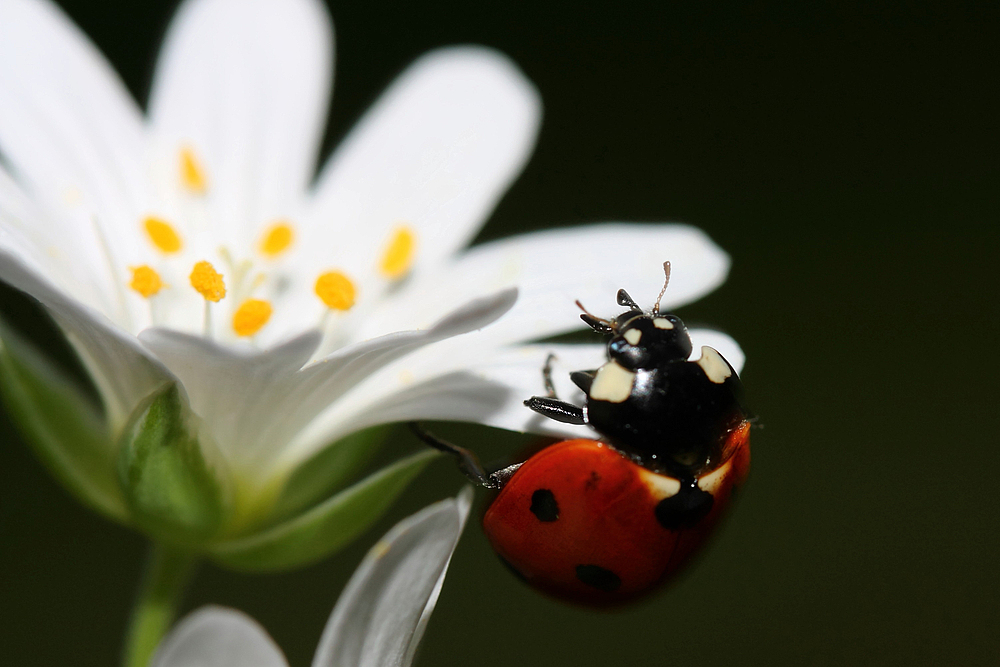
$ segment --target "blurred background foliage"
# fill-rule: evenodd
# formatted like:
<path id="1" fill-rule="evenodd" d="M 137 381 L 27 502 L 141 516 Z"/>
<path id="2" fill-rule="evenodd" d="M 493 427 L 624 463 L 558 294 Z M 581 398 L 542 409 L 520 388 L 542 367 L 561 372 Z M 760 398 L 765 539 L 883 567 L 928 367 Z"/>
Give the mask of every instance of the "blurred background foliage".
<path id="1" fill-rule="evenodd" d="M 1000 664 L 997 391 L 998 146 L 996 77 L 998 17 L 990 3 L 731 3 L 389 2 L 334 2 L 337 37 L 336 81 L 327 152 L 404 65 L 430 48 L 457 43 L 488 44 L 510 55 L 541 90 L 546 112 L 536 154 L 480 235 L 481 241 L 533 229 L 595 221 L 688 221 L 705 229 L 735 260 L 729 281 L 711 296 L 678 312 L 690 323 L 708 323 L 732 333 L 748 353 L 743 382 L 765 428 L 755 431 L 752 480 L 707 554 L 673 586 L 643 604 L 611 614 L 571 609 L 525 589 L 498 563 L 475 525 L 463 538 L 418 660 L 419 665 L 792 664 Z M 85 512 L 49 479 L 2 417 L 0 428 L 0 640 L 6 664 L 114 665 L 145 547 L 140 537 Z M 433 465 L 373 531 L 332 561 L 278 576 L 246 576 L 204 567 L 184 609 L 210 602 L 234 606 L 258 618 L 284 649 L 293 665 L 306 665 L 341 587 L 372 541 L 398 519 L 459 488 L 461 480 L 448 460 Z M 106 53 L 137 97 L 144 101 L 159 40 L 175 5 L 174 0 L 61 0 L 61 4 Z M 440 432 L 498 460 L 524 445 L 523 437 L 476 427 L 442 426 Z M 58 351 L 58 343 L 25 301 L 4 289 L 2 306 Z M 419 446 L 401 429 L 380 460 L 387 461 Z M 629 261 L 629 247 L 609 248 L 609 261 Z"/>

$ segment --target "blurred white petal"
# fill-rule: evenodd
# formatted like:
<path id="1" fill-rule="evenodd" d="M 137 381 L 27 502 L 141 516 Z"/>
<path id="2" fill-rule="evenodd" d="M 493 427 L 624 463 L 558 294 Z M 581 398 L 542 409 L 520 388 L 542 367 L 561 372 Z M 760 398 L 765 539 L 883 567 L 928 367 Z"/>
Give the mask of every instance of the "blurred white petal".
<path id="1" fill-rule="evenodd" d="M 451 558 L 469 513 L 472 496 L 472 488 L 467 488 L 456 498 L 439 502 L 399 523 L 371 549 L 347 585 L 325 628 L 312 667 L 408 667 L 436 602 Z"/>
<path id="2" fill-rule="evenodd" d="M 372 547 L 344 589 L 322 634 L 312 667 L 409 667 L 438 598 L 450 561 L 468 517 L 473 496 L 472 487 L 466 487 L 456 496 L 431 505 L 397 524 Z M 238 611 L 209 605 L 189 614 L 162 640 L 149 667 L 287 667 L 285 658 L 268 634 L 251 618 Z"/>
<path id="3" fill-rule="evenodd" d="M 314 172 L 331 87 L 333 59 L 333 31 L 324 5 L 316 0 L 189 0 L 180 7 L 165 38 L 151 90 L 149 110 L 156 159 L 173 165 L 182 146 L 190 146 L 201 160 L 209 181 L 209 216 L 220 238 L 235 251 L 248 252 L 263 226 L 279 217 L 291 215 L 300 208 L 300 200 Z"/>
<path id="4" fill-rule="evenodd" d="M 106 294 L 114 290 L 114 276 L 104 258 L 109 254 L 123 265 L 139 241 L 134 223 L 145 189 L 142 181 L 143 127 L 139 109 L 102 55 L 53 3 L 37 0 L 6 0 L 0 4 L 0 89 L 3 101 L 0 105 L 0 152 L 20 183 L 47 215 L 46 224 L 59 231 L 47 238 L 62 238 L 58 248 L 65 253 L 60 261 L 84 263 Z"/>
<path id="5" fill-rule="evenodd" d="M 442 264 L 417 280 L 385 310 L 372 316 L 363 326 L 376 330 L 390 320 L 420 322 L 423 308 L 462 299 L 481 290 L 497 289 L 514 284 L 521 289 L 518 303 L 507 317 L 488 330 L 485 337 L 494 343 L 524 342 L 582 328 L 576 299 L 597 316 L 616 316 L 620 310 L 614 299 L 618 289 L 624 288 L 644 307 L 651 308 L 663 285 L 662 262 L 671 261 L 671 280 L 660 306 L 667 311 L 702 297 L 723 282 L 729 269 L 729 258 L 703 231 L 685 224 L 638 225 L 634 224 L 604 224 L 530 233 L 480 245 L 463 252 L 454 262 Z"/>
<path id="6" fill-rule="evenodd" d="M 178 375 L 186 390 L 193 410 L 203 417 L 216 442 L 242 472 L 266 477 L 277 458 L 287 467 L 309 455 L 311 451 L 274 448 L 273 443 L 286 443 L 328 405 L 350 391 L 363 379 L 389 363 L 422 346 L 486 326 L 508 310 L 516 297 L 516 290 L 506 290 L 490 297 L 471 300 L 427 330 L 397 332 L 344 348 L 303 368 L 319 341 L 318 333 L 306 333 L 284 344 L 263 352 L 244 352 L 225 347 L 199 337 L 163 329 L 151 329 L 140 334 L 140 341 Z"/>
<path id="7" fill-rule="evenodd" d="M 418 247 L 414 271 L 430 270 L 472 239 L 527 160 L 537 135 L 541 106 L 536 89 L 506 57 L 494 51 L 476 47 L 457 47 L 438 50 L 422 57 L 401 74 L 341 144 L 319 176 L 311 212 L 316 226 L 328 230 L 326 238 L 305 255 L 307 263 L 339 262 L 352 274 L 364 278 L 376 268 L 366 259 L 380 254 L 393 228 L 403 223 L 415 230 Z M 324 247 L 335 243 L 348 251 L 328 254 Z"/>
<path id="8" fill-rule="evenodd" d="M 210 606 L 200 608 L 183 619 L 161 642 L 151 662 L 149 667 L 287 667 L 287 663 L 281 651 L 266 632 L 255 620 L 239 611 L 221 607 Z"/>

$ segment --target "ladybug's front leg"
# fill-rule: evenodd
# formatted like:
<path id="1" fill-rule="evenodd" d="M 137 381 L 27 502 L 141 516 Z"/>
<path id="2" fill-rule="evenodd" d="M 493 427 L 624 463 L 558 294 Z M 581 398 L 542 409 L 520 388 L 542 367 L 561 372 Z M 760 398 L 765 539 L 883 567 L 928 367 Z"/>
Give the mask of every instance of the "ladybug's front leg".
<path id="1" fill-rule="evenodd" d="M 535 396 L 525 401 L 524 405 L 542 415 L 560 422 L 581 425 L 585 424 L 586 420 L 582 408 L 557 399 L 554 384 L 552 380 L 552 362 L 555 358 L 555 354 L 549 354 L 543 367 L 542 373 L 544 383 L 547 393 L 546 397 Z"/>
<path id="2" fill-rule="evenodd" d="M 552 398 L 535 396 L 523 402 L 525 406 L 542 415 L 560 422 L 578 425 L 587 424 L 582 408 L 578 406 Z"/>

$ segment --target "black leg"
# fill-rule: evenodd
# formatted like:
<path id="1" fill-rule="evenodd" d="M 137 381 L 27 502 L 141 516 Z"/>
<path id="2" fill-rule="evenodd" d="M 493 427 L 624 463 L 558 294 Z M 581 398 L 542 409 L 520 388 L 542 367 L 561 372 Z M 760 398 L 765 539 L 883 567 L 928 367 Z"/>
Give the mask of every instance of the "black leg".
<path id="1" fill-rule="evenodd" d="M 583 425 L 587 423 L 581 407 L 552 398 L 535 396 L 525 401 L 524 405 L 536 412 L 544 416 L 560 422 L 578 425 Z"/>
<path id="2" fill-rule="evenodd" d="M 543 379 L 547 397 L 555 399 L 557 398 L 556 392 L 552 378 L 552 361 L 556 358 L 554 354 L 550 353 L 547 357 L 542 371 Z"/>
<path id="3" fill-rule="evenodd" d="M 431 433 L 415 422 L 409 422 L 410 429 L 421 441 L 432 447 L 455 457 L 461 472 L 472 482 L 482 487 L 491 489 L 500 488 L 503 480 L 487 473 L 475 454 L 469 450 L 458 446 L 441 439 Z"/>

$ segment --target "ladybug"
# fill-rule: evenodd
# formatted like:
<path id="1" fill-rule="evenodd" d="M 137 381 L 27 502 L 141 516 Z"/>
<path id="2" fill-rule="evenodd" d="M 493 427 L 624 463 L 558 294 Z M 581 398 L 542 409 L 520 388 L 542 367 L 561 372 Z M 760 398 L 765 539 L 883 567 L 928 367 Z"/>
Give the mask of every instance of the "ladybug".
<path id="1" fill-rule="evenodd" d="M 624 289 L 617 293 L 617 303 L 628 310 L 612 319 L 597 318 L 581 307 L 583 321 L 598 333 L 608 335 L 607 362 L 597 369 L 572 372 L 569 378 L 587 395 L 583 407 L 557 399 L 551 377 L 551 354 L 542 371 L 548 395 L 530 397 L 524 404 L 541 415 L 565 423 L 591 426 L 601 439 L 573 439 L 551 444 L 521 463 L 487 474 L 472 452 L 441 440 L 415 424 L 410 425 L 424 442 L 457 456 L 460 469 L 480 486 L 499 490 L 483 515 L 483 529 L 494 550 L 513 571 L 531 585 L 557 598 L 592 606 L 610 606 L 636 599 L 673 577 L 707 539 L 749 470 L 749 415 L 742 401 L 742 386 L 734 369 L 717 350 L 704 345 L 692 361 L 692 341 L 680 317 L 658 311 L 670 275 L 666 262 L 664 287 L 651 311 L 643 311 Z"/>

